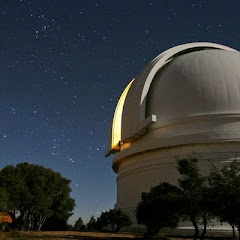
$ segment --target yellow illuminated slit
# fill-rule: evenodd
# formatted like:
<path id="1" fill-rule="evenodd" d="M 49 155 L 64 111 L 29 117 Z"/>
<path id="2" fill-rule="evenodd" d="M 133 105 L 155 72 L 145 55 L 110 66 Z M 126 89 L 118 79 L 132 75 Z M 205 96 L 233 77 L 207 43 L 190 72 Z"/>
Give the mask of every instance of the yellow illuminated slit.
<path id="1" fill-rule="evenodd" d="M 134 78 L 127 86 L 123 92 L 118 102 L 117 106 L 115 110 L 113 121 L 112 130 L 112 136 L 111 149 L 116 149 L 116 150 L 120 148 L 121 138 L 122 119 L 122 114 L 125 101 L 126 97 L 131 86 L 134 80 Z"/>

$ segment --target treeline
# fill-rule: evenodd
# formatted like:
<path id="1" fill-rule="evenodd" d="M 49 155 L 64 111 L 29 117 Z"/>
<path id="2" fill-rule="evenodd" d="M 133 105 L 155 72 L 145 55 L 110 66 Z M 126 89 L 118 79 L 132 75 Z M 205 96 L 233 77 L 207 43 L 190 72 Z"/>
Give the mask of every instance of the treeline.
<path id="1" fill-rule="evenodd" d="M 111 210 L 104 212 L 96 219 L 92 216 L 87 224 L 85 226 L 84 224 L 81 218 L 81 217 L 77 220 L 73 228 L 71 229 L 74 231 L 87 231 L 91 232 L 98 231 L 102 231 L 104 228 L 108 230 L 110 229 L 114 232 L 116 232 L 120 231 L 120 229 L 124 227 L 128 227 L 132 225 L 132 223 L 128 215 L 123 212 L 122 210 L 118 209 L 111 209 Z"/>
<path id="2" fill-rule="evenodd" d="M 67 221 L 72 214 L 75 204 L 75 200 L 70 197 L 71 188 L 70 187 L 70 180 L 63 177 L 58 173 L 52 170 L 39 165 L 30 164 L 26 162 L 25 163 L 21 163 L 16 166 L 7 166 L 0 171 L 0 214 L 7 219 L 6 214 L 7 213 L 9 218 L 8 221 L 2 222 L 3 228 L 10 227 L 11 229 L 28 230 L 65 230 L 68 228 Z"/>
<path id="3" fill-rule="evenodd" d="M 226 165 L 222 169 L 213 166 L 208 176 L 203 176 L 198 167 L 196 158 L 178 160 L 178 164 L 177 167 L 181 177 L 178 180 L 178 187 L 165 182 L 157 186 L 153 187 L 149 193 L 142 193 L 141 201 L 137 207 L 136 214 L 138 224 L 144 224 L 147 228 L 147 232 L 145 235 L 150 238 L 158 234 L 161 228 L 165 227 L 176 228 L 181 221 L 190 221 L 195 229 L 194 239 L 203 239 L 207 231 L 207 225 L 211 219 L 217 219 L 222 223 L 224 222 L 229 224 L 232 228 L 234 238 L 238 239 L 235 232 L 236 227 L 240 233 L 240 163 L 236 160 Z M 203 228 L 200 235 L 200 224 Z"/>

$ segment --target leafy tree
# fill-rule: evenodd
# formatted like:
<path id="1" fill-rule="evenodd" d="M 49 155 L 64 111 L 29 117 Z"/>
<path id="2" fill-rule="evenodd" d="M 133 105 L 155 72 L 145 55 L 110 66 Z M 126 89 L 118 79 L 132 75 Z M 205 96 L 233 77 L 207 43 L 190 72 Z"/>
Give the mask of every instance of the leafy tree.
<path id="1" fill-rule="evenodd" d="M 54 214 L 47 218 L 43 226 L 42 225 L 42 230 L 45 231 L 64 231 L 71 230 L 71 225 L 69 225 L 67 221 L 72 214 L 64 215 L 63 216 L 60 212 L 59 214 L 54 212 Z"/>
<path id="2" fill-rule="evenodd" d="M 177 187 L 165 182 L 159 185 L 152 188 L 149 193 L 142 193 L 141 201 L 138 205 L 136 211 L 136 215 L 138 224 L 142 224 L 146 225 L 147 229 L 147 237 L 152 237 L 158 234 L 160 229 L 164 227 L 176 227 L 180 219 L 179 214 L 179 210 L 182 204 L 181 201 L 181 190 Z"/>
<path id="3" fill-rule="evenodd" d="M 20 210 L 21 203 L 25 202 L 24 201 L 24 193 L 26 193 L 26 199 L 28 198 L 28 194 L 25 190 L 24 179 L 20 171 L 13 166 L 6 166 L 5 168 L 1 170 L 0 175 L 0 187 L 6 189 L 7 193 L 9 196 L 8 204 L 7 205 L 8 209 L 10 209 L 9 213 L 11 217 L 12 221 L 11 225 L 14 229 L 17 225 L 16 216 L 16 211 Z"/>
<path id="4" fill-rule="evenodd" d="M 178 182 L 180 187 L 182 191 L 182 198 L 181 214 L 185 220 L 190 220 L 194 226 L 195 232 L 194 239 L 197 239 L 199 235 L 199 226 L 198 224 L 199 220 L 202 222 L 204 227 L 200 238 L 202 239 L 206 232 L 207 226 L 207 222 L 212 216 L 210 209 L 211 209 L 211 205 L 209 201 L 209 189 L 206 183 L 207 178 L 202 176 L 197 165 L 197 158 L 190 157 L 192 158 L 178 160 L 178 170 L 181 176 Z"/>
<path id="5" fill-rule="evenodd" d="M 73 229 L 75 231 L 81 231 L 85 230 L 85 226 L 81 217 L 79 217 L 77 221 L 76 221 L 74 226 Z"/>
<path id="6" fill-rule="evenodd" d="M 132 225 L 132 223 L 128 215 L 123 212 L 122 210 L 118 209 L 112 209 L 108 211 L 102 213 L 99 219 L 100 223 L 101 221 L 102 226 L 110 226 L 114 232 L 118 232 L 123 227 L 127 227 Z"/>
<path id="7" fill-rule="evenodd" d="M 213 209 L 215 216 L 219 217 L 220 221 L 229 223 L 232 227 L 234 238 L 237 239 L 235 231 L 236 226 L 240 234 L 240 163 L 235 160 L 221 169 L 213 167 L 209 177 L 209 182 L 211 190 L 211 196 L 213 203 Z"/>
<path id="8" fill-rule="evenodd" d="M 5 188 L 1 187 L 0 188 L 0 230 L 4 230 L 9 229 L 9 227 L 8 225 L 12 223 L 12 219 L 8 213 L 7 211 L 8 209 L 8 205 L 9 197 L 7 192 Z"/>
<path id="9" fill-rule="evenodd" d="M 9 195 L 8 208 L 12 210 L 9 212 L 13 221 L 13 226 L 18 228 L 27 230 L 32 228 L 40 231 L 46 220 L 55 214 L 63 216 L 63 215 L 67 218 L 70 216 L 75 204 L 73 199 L 69 195 L 71 191 L 70 186 L 69 188 L 70 181 L 64 178 L 58 173 L 50 169 L 45 168 L 42 166 L 31 164 L 25 162 L 17 165 L 16 167 L 12 166 L 5 166 L 0 173 L 0 187 L 4 187 Z M 16 219 L 16 213 L 20 216 Z"/>
<path id="10" fill-rule="evenodd" d="M 0 212 L 2 211 L 6 211 L 8 210 L 8 206 L 9 196 L 5 188 L 1 187 L 0 188 Z"/>
<path id="11" fill-rule="evenodd" d="M 99 217 L 98 217 L 95 224 L 95 228 L 97 231 L 101 231 L 103 229 L 104 225 L 104 224 L 101 218 Z"/>
<path id="12" fill-rule="evenodd" d="M 52 206 L 52 208 L 53 214 L 48 218 L 47 218 L 45 223 L 42 228 L 43 230 L 54 231 L 58 230 L 59 231 L 69 230 L 70 227 L 67 222 L 69 218 L 72 214 L 72 210 L 74 209 L 75 203 L 74 199 L 72 199 L 69 195 L 69 194 L 71 190 L 69 186 L 64 189 L 63 186 L 58 192 L 58 197 L 54 199 Z M 68 183 L 63 179 L 62 183 L 58 180 L 61 185 L 64 185 Z M 67 181 L 70 183 L 69 179 Z"/>
<path id="13" fill-rule="evenodd" d="M 97 230 L 96 229 L 96 221 L 94 217 L 95 216 L 91 216 L 90 220 L 89 221 L 86 226 L 86 230 L 90 232 L 93 231 Z"/>

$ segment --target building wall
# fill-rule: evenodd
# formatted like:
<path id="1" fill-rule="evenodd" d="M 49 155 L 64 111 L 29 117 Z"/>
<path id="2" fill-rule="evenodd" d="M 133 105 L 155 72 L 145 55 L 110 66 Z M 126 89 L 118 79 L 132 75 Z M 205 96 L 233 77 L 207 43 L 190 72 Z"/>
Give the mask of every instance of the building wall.
<path id="1" fill-rule="evenodd" d="M 168 182 L 172 184 L 176 184 L 179 177 L 177 169 L 177 158 L 182 158 L 192 156 L 196 156 L 199 160 L 199 167 L 204 175 L 208 174 L 213 164 L 219 167 L 221 167 L 228 162 L 240 157 L 240 142 L 220 142 L 218 143 L 182 145 L 172 147 L 156 149 L 156 150 L 142 152 L 125 158 L 119 161 L 117 183 L 117 200 L 116 207 L 121 209 L 128 213 L 134 223 L 133 226 L 137 227 L 135 215 L 135 209 L 141 199 L 141 193 L 150 191 L 151 187 L 155 186 L 164 181 Z"/>

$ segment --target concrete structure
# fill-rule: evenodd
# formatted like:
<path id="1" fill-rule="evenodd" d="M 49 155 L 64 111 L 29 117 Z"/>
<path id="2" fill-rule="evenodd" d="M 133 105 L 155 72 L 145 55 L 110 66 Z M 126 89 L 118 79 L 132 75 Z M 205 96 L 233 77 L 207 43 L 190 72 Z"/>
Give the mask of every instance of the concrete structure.
<path id="1" fill-rule="evenodd" d="M 176 158 L 197 154 L 200 160 L 200 166 L 203 172 L 207 172 L 211 163 L 220 165 L 237 157 L 240 151 L 240 53 L 233 49 L 218 44 L 201 42 L 181 45 L 170 49 L 160 54 L 131 81 L 123 93 L 116 108 L 113 120 L 109 150 L 105 155 L 115 154 L 113 162 L 113 169 L 118 174 L 117 181 L 117 199 L 116 208 L 120 208 L 130 214 L 131 218 L 135 220 L 135 209 L 143 192 L 149 191 L 151 187 L 165 180 L 176 185 L 178 176 L 176 168 Z"/>

